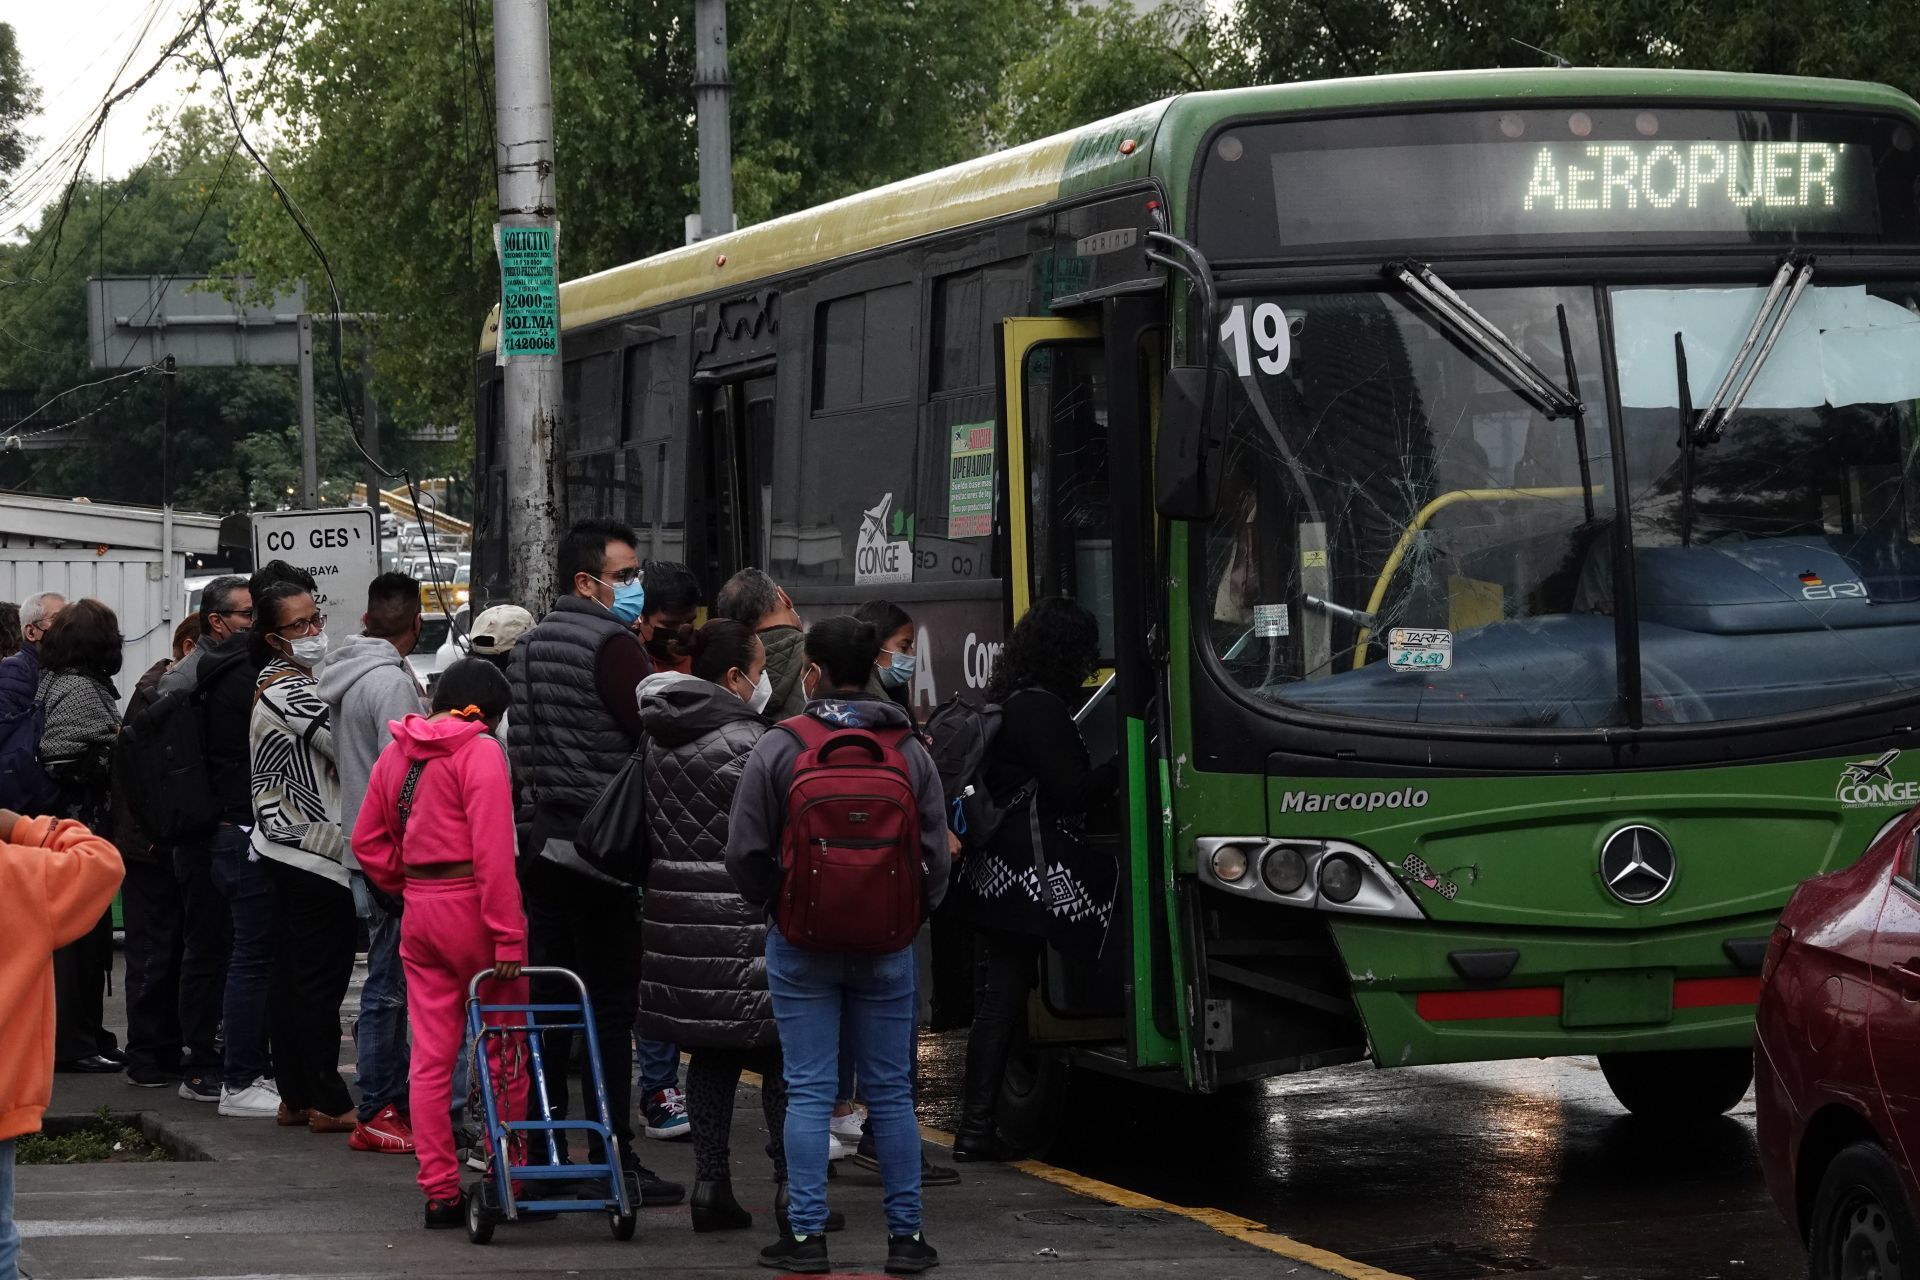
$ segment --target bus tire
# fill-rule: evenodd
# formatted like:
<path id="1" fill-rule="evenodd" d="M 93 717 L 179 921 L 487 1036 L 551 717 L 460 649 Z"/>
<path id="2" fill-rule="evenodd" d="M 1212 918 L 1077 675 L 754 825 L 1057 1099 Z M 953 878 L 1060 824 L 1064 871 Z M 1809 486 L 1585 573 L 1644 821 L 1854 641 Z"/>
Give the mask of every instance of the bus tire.
<path id="1" fill-rule="evenodd" d="M 1744 1048 L 1606 1053 L 1599 1055 L 1601 1070 L 1616 1099 L 1634 1116 L 1670 1122 L 1700 1121 L 1722 1115 L 1740 1103 L 1753 1081 L 1752 1050 Z"/>
<path id="2" fill-rule="evenodd" d="M 1058 1136 L 1066 1106 L 1071 1066 L 1065 1051 L 1030 1044 L 1023 1026 L 1012 1047 L 996 1105 L 995 1118 L 997 1131 L 1010 1147 L 1024 1155 L 1042 1155 Z"/>

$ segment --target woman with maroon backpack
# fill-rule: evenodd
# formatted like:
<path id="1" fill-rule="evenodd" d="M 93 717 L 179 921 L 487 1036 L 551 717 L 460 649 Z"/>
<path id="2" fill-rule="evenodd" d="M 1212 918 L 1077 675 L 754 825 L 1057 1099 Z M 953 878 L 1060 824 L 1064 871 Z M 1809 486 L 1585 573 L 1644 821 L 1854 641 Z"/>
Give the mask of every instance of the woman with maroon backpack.
<path id="1" fill-rule="evenodd" d="M 784 1134 L 791 1200 L 786 1230 L 759 1255 L 761 1265 L 790 1272 L 819 1273 L 830 1270 L 825 1237 L 829 1125 L 837 1088 L 841 1020 L 847 1019 L 881 1166 L 888 1233 L 887 1272 L 912 1275 L 938 1264 L 938 1255 L 921 1235 L 921 1152 L 910 1087 L 911 1032 L 916 1012 L 916 969 L 911 942 L 923 918 L 944 897 L 949 871 L 948 833 L 938 772 L 899 705 L 865 691 L 882 640 L 875 626 L 847 615 L 816 622 L 805 638 L 807 709 L 763 736 L 749 758 L 731 810 L 726 865 L 743 898 L 768 910 L 766 970 L 782 1047 L 789 1100 Z"/>

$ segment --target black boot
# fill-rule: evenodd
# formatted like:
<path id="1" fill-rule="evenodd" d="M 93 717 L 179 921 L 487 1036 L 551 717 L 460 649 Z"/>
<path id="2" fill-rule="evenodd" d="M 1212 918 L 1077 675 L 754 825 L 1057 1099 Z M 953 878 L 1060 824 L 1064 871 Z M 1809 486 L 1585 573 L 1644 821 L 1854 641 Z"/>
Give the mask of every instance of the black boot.
<path id="1" fill-rule="evenodd" d="M 1014 1036 L 1012 1022 L 976 1019 L 969 1030 L 962 1093 L 962 1111 L 954 1148 L 954 1160 L 959 1163 L 978 1161 L 1000 1161 L 1012 1158 L 1012 1151 L 997 1136 L 994 1114 Z"/>
<path id="2" fill-rule="evenodd" d="M 662 1177 L 643 1165 L 629 1149 L 623 1156 L 622 1168 L 629 1180 L 629 1191 L 637 1193 L 637 1204 L 642 1207 L 659 1207 L 679 1204 L 685 1197 L 685 1189 L 683 1185 Z"/>
<path id="3" fill-rule="evenodd" d="M 793 1235 L 788 1213 L 790 1202 L 788 1185 L 784 1180 L 777 1184 L 774 1207 L 778 1229 L 784 1238 Z M 843 1229 L 846 1221 L 843 1213 L 837 1210 L 829 1209 L 825 1226 L 825 1232 L 836 1232 Z"/>
<path id="4" fill-rule="evenodd" d="M 693 1230 L 697 1233 L 745 1229 L 752 1226 L 753 1216 L 739 1204 L 732 1191 L 730 1179 L 695 1180 L 690 1204 Z"/>

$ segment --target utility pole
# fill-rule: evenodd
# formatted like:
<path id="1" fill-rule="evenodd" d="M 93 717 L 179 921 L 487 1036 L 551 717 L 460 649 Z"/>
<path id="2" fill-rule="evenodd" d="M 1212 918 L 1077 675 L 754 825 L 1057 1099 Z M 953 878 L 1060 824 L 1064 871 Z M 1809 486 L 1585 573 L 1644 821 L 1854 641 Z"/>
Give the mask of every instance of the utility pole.
<path id="1" fill-rule="evenodd" d="M 298 368 L 301 451 L 300 505 L 302 509 L 311 510 L 319 506 L 319 488 L 317 472 L 317 437 L 314 371 L 312 316 L 303 310 L 297 318 L 298 340 Z"/>
<path id="2" fill-rule="evenodd" d="M 734 229 L 730 128 L 730 82 L 728 62 L 725 0 L 695 0 L 696 72 L 694 82 L 697 118 L 700 210 L 697 229 L 689 227 L 689 241 L 726 234 Z"/>
<path id="3" fill-rule="evenodd" d="M 557 294 L 557 234 L 554 139 L 547 0 L 493 0 L 497 117 L 498 227 L 495 238 L 502 265 L 502 300 L 497 352 L 504 369 L 502 441 L 506 455 L 508 578 L 513 600 L 541 616 L 549 606 L 554 588 L 561 507 L 556 485 L 562 393 Z"/>
<path id="4" fill-rule="evenodd" d="M 378 516 L 383 481 L 379 410 L 373 387 L 371 350 L 370 344 L 363 357 L 362 447 L 366 454 L 365 481 L 367 492 L 367 504 Z"/>

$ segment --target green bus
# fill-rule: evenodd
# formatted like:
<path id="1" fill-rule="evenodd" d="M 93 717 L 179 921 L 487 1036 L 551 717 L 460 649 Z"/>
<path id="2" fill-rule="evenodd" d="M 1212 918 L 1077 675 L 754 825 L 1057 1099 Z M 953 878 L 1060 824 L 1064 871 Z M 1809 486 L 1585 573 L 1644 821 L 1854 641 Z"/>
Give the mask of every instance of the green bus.
<path id="1" fill-rule="evenodd" d="M 621 515 L 640 532 L 643 557 L 688 562 L 711 590 L 742 565 L 763 565 L 816 617 L 885 596 L 911 612 L 919 629 L 918 708 L 982 692 L 1007 629 L 1034 598 L 1069 594 L 1100 617 L 1107 663 L 1081 715 L 1094 755 L 1121 760 L 1122 794 L 1089 836 L 1122 870 L 1099 957 L 1049 956 L 1000 1116 L 1016 1137 L 1039 1137 L 1068 1069 L 1105 1070 L 1195 1091 L 1362 1058 L 1388 1066 L 1595 1053 L 1621 1103 L 1646 1115 L 1712 1115 L 1737 1103 L 1750 1079 L 1750 1022 L 1774 917 L 1800 879 L 1847 863 L 1920 787 L 1920 233 L 1920 107 L 1872 84 L 1689 72 L 1566 69 L 1416 75 L 1197 93 L 563 285 L 565 421 L 557 449 L 568 513 Z M 505 599 L 507 479 L 494 318 L 478 363 L 476 591 Z"/>

